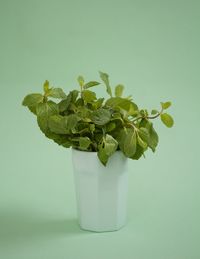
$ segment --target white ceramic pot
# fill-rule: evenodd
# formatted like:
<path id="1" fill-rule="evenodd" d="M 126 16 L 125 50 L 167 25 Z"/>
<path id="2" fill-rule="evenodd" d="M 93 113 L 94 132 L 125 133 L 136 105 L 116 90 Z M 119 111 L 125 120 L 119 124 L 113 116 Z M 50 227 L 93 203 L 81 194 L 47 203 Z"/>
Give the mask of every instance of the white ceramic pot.
<path id="1" fill-rule="evenodd" d="M 97 152 L 85 152 L 72 149 L 72 156 L 77 203 L 77 208 L 79 223 L 81 228 L 87 230 L 100 232 L 117 230 L 124 226 L 126 222 L 128 181 L 127 159 L 121 151 L 116 151 L 110 158 L 106 167 L 102 165 L 97 156 Z"/>

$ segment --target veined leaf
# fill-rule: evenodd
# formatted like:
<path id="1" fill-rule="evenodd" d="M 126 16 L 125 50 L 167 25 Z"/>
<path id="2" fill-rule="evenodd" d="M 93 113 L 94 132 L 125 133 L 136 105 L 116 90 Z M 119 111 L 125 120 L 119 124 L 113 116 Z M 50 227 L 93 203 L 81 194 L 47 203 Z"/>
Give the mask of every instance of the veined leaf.
<path id="1" fill-rule="evenodd" d="M 118 146 L 118 142 L 111 136 L 112 135 L 106 134 L 105 139 L 104 137 L 103 141 L 99 147 L 98 156 L 100 160 L 103 164 L 104 165 L 106 165 L 110 156 L 114 155 L 113 154 L 116 150 Z"/>
<path id="2" fill-rule="evenodd" d="M 134 160 L 138 160 L 144 153 L 144 149 L 138 144 L 137 143 L 136 150 L 135 154 L 131 157 L 130 158 Z"/>
<path id="3" fill-rule="evenodd" d="M 113 97 L 109 98 L 106 102 L 105 105 L 109 107 L 115 108 L 119 107 L 125 110 L 125 111 L 129 111 L 131 106 L 132 106 L 133 109 L 136 110 L 138 109 L 137 105 L 135 104 L 131 101 L 127 99 L 119 97 Z"/>
<path id="4" fill-rule="evenodd" d="M 136 137 L 136 133 L 134 129 L 130 128 L 126 128 L 125 131 L 123 128 L 120 132 L 117 139 L 119 143 L 120 148 L 127 157 L 131 157 L 135 154 L 136 150 L 137 141 Z"/>
<path id="5" fill-rule="evenodd" d="M 48 101 L 44 103 L 39 103 L 37 106 L 36 112 L 37 114 L 37 121 L 40 128 L 42 132 L 46 133 L 48 130 L 48 121 L 49 117 L 53 115 L 57 115 L 59 111 L 58 109 L 58 105 L 52 101 Z"/>
<path id="6" fill-rule="evenodd" d="M 117 97 L 121 97 L 123 93 L 124 87 L 122 84 L 118 84 L 115 88 L 115 96 Z"/>
<path id="7" fill-rule="evenodd" d="M 106 86 L 107 93 L 112 97 L 112 92 L 109 81 L 109 75 L 100 71 L 99 70 L 100 77 L 105 84 Z"/>
<path id="8" fill-rule="evenodd" d="M 65 99 L 67 97 L 63 90 L 60 88 L 52 88 L 48 91 L 48 95 L 46 95 L 54 98 L 63 99 Z"/>
<path id="9" fill-rule="evenodd" d="M 38 93 L 32 93 L 34 94 L 30 94 L 25 97 L 22 103 L 22 105 L 27 106 L 34 106 L 38 104 L 38 103 L 42 103 L 43 101 L 43 95 Z"/>
<path id="10" fill-rule="evenodd" d="M 67 129 L 70 130 L 74 129 L 79 121 L 81 120 L 79 116 L 76 114 L 71 114 L 65 117 L 65 124 Z"/>
<path id="11" fill-rule="evenodd" d="M 58 104 L 59 110 L 61 112 L 63 112 L 68 109 L 69 106 L 72 99 L 72 95 L 73 94 L 69 93 L 66 99 L 61 100 Z"/>
<path id="12" fill-rule="evenodd" d="M 87 89 L 94 86 L 101 84 L 100 83 L 96 81 L 91 81 L 89 82 L 85 84 L 84 84 L 83 88 L 86 89 Z"/>
<path id="13" fill-rule="evenodd" d="M 168 127 L 171 128 L 173 126 L 174 122 L 173 118 L 168 114 L 166 113 L 162 113 L 160 117 L 161 117 L 161 121 Z"/>
<path id="14" fill-rule="evenodd" d="M 49 129 L 53 132 L 59 134 L 68 134 L 70 133 L 66 126 L 65 119 L 66 118 L 60 115 L 52 115 L 54 116 L 50 116 L 48 122 Z"/>
<path id="15" fill-rule="evenodd" d="M 82 96 L 83 100 L 87 103 L 94 102 L 92 101 L 96 100 L 96 94 L 93 92 L 89 90 L 83 90 L 82 92 Z"/>
<path id="16" fill-rule="evenodd" d="M 102 108 L 99 109 L 94 111 L 93 112 L 91 115 L 91 119 L 95 124 L 100 125 L 104 125 L 109 122 L 111 118 L 111 114 L 109 110 Z"/>
<path id="17" fill-rule="evenodd" d="M 80 137 L 79 140 L 79 148 L 82 150 L 87 150 L 91 143 L 92 143 L 90 139 L 87 137 Z"/>

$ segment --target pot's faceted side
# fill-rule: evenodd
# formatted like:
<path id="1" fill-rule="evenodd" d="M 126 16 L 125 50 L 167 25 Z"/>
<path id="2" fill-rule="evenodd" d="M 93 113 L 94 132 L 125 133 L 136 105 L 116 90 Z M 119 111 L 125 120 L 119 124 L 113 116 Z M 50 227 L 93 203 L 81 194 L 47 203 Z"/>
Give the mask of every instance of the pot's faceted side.
<path id="1" fill-rule="evenodd" d="M 102 165 L 97 156 L 97 153 L 80 151 L 72 149 L 72 157 L 74 172 L 74 179 L 76 192 L 77 208 L 79 223 L 81 228 L 87 230 L 100 232 L 107 231 L 114 231 L 119 229 L 124 226 L 126 222 L 127 206 L 128 177 L 127 164 L 127 158 L 119 151 L 115 152 L 110 158 L 106 167 Z"/>

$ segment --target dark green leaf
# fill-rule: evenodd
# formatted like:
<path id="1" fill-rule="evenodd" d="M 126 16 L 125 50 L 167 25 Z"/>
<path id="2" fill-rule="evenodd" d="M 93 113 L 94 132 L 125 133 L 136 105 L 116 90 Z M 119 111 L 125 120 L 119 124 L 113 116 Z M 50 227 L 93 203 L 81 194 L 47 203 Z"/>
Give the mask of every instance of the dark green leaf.
<path id="1" fill-rule="evenodd" d="M 109 81 L 109 75 L 100 71 L 99 70 L 100 77 L 105 84 L 106 86 L 107 93 L 112 97 L 112 92 Z"/>
<path id="2" fill-rule="evenodd" d="M 170 114 L 165 113 L 161 114 L 160 118 L 161 116 L 161 120 L 167 127 L 171 128 L 172 127 L 174 123 L 173 118 L 169 115 Z"/>
<path id="3" fill-rule="evenodd" d="M 91 81 L 89 82 L 85 84 L 84 84 L 83 88 L 86 89 L 87 89 L 94 86 L 101 84 L 100 83 L 96 81 Z"/>
<path id="4" fill-rule="evenodd" d="M 115 96 L 117 97 L 121 97 L 123 93 L 124 87 L 122 84 L 120 84 L 116 86 L 115 89 Z"/>
<path id="5" fill-rule="evenodd" d="M 22 105 L 27 106 L 34 106 L 39 103 L 42 103 L 43 101 L 43 95 L 38 93 L 32 93 L 34 94 L 30 94 L 25 97 L 22 103 Z"/>
<path id="6" fill-rule="evenodd" d="M 91 119 L 95 124 L 100 125 L 104 125 L 109 122 L 111 118 L 111 114 L 109 110 L 101 108 L 99 109 L 94 111 L 91 115 Z"/>
<path id="7" fill-rule="evenodd" d="M 79 120 L 80 122 L 80 117 L 76 114 L 70 114 L 70 115 L 65 117 L 65 124 L 67 129 L 70 130 L 74 129 L 78 122 Z"/>
<path id="8" fill-rule="evenodd" d="M 134 160 L 138 160 L 143 154 L 144 152 L 143 148 L 139 145 L 137 143 L 136 150 L 135 154 L 131 157 L 130 158 Z"/>
<path id="9" fill-rule="evenodd" d="M 140 138 L 139 134 L 137 137 L 137 141 L 140 146 L 144 149 L 146 149 L 148 145 L 147 144 L 142 138 Z"/>

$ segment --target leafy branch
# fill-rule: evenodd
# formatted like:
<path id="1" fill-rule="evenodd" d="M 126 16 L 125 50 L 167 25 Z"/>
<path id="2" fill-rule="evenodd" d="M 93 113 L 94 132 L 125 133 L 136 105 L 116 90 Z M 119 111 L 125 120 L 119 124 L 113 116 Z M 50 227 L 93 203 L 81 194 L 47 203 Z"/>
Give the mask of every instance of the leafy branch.
<path id="1" fill-rule="evenodd" d="M 28 107 L 30 111 L 36 115 L 38 126 L 45 135 L 47 137 L 63 147 L 68 148 L 70 147 L 84 151 L 97 152 L 98 157 L 105 166 L 112 154 L 118 150 L 121 150 L 125 156 L 131 159 L 138 160 L 149 148 L 155 152 L 159 139 L 151 121 L 159 117 L 164 124 L 168 127 L 172 127 L 174 123 L 173 118 L 164 111 L 171 106 L 171 102 L 161 102 L 161 111 L 152 110 L 150 116 L 147 110 L 139 110 L 137 104 L 133 101 L 131 96 L 123 97 L 124 86 L 121 84 L 116 85 L 113 92 L 110 82 L 108 74 L 103 72 L 99 72 L 100 77 L 106 88 L 109 98 L 105 100 L 96 96 L 96 93 L 90 90 L 90 89 L 101 84 L 97 81 L 85 81 L 84 76 L 78 76 L 77 80 L 81 90 L 73 90 L 66 94 L 60 87 L 52 87 L 47 79 L 43 85 L 43 94 L 37 93 L 33 93 L 26 96 L 21 104 Z"/>

